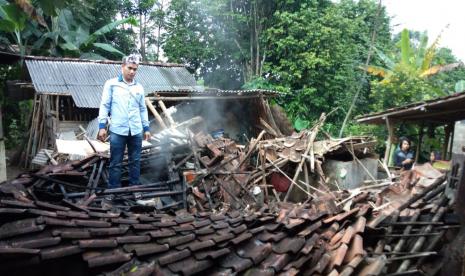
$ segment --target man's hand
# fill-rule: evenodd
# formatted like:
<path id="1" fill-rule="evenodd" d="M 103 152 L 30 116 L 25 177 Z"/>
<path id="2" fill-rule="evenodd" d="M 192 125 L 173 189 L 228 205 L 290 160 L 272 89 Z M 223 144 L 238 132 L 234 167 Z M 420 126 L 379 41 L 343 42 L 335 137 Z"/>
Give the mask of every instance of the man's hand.
<path id="1" fill-rule="evenodd" d="M 98 139 L 102 141 L 102 142 L 106 142 L 105 141 L 107 137 L 107 133 L 106 129 L 100 129 L 98 133 Z"/>
<path id="2" fill-rule="evenodd" d="M 403 161 L 402 164 L 408 164 L 413 162 L 413 160 L 411 159 L 407 159 Z"/>
<path id="3" fill-rule="evenodd" d="M 144 140 L 149 141 L 151 137 L 151 133 L 149 131 L 145 131 L 147 132 L 144 132 Z"/>

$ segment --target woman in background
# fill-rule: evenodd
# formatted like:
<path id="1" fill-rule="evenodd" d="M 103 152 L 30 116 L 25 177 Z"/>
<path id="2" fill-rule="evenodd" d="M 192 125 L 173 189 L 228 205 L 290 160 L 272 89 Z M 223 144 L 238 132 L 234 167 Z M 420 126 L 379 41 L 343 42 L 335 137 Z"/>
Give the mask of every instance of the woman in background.
<path id="1" fill-rule="evenodd" d="M 440 160 L 441 156 L 439 152 L 437 151 L 433 151 L 435 150 L 431 151 L 430 156 L 430 163 L 432 164 L 436 161 Z"/>
<path id="2" fill-rule="evenodd" d="M 410 150 L 411 144 L 410 140 L 409 139 L 405 137 L 401 137 L 400 140 L 399 149 L 395 152 L 394 163 L 395 161 L 395 166 L 400 167 L 405 170 L 409 170 L 412 168 L 414 161 L 414 155 L 413 151 Z"/>

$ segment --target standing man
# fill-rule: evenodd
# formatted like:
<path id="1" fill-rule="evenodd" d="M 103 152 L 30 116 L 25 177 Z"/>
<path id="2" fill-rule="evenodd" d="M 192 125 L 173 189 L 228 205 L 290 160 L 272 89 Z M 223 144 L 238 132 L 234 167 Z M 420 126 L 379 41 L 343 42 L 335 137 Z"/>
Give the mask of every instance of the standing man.
<path id="1" fill-rule="evenodd" d="M 111 117 L 110 130 L 110 147 L 109 188 L 116 188 L 121 187 L 121 172 L 124 153 L 126 146 L 128 150 L 129 182 L 130 185 L 138 185 L 140 173 L 140 160 L 142 145 L 142 139 L 148 140 L 151 136 L 149 130 L 148 114 L 144 97 L 144 90 L 141 84 L 134 80 L 140 60 L 140 55 L 132 54 L 123 58 L 121 73 L 118 77 L 106 81 L 103 90 L 99 113 L 99 129 L 98 138 L 104 142 L 107 137 L 106 126 L 109 117 Z"/>

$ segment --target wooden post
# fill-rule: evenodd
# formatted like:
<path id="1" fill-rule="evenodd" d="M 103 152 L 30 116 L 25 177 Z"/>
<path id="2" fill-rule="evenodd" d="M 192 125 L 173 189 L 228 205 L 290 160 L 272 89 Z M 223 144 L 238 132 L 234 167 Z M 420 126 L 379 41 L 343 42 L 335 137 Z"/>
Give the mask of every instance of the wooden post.
<path id="1" fill-rule="evenodd" d="M 4 138 L 2 120 L 2 110 L 0 105 L 0 182 L 6 181 L 7 179 L 6 163 L 5 150 Z"/>
<path id="2" fill-rule="evenodd" d="M 446 160 L 447 156 L 448 149 L 449 147 L 449 143 L 452 143 L 452 141 L 450 141 L 452 129 L 453 127 L 451 123 L 445 126 L 445 137 L 442 150 L 441 157 L 442 160 Z"/>
<path id="3" fill-rule="evenodd" d="M 385 117 L 388 133 L 388 138 L 386 142 L 386 149 L 384 159 L 384 163 L 387 167 L 388 166 L 390 165 L 391 153 L 391 149 L 393 144 L 394 136 L 394 125 L 392 121 L 387 117 Z"/>
<path id="4" fill-rule="evenodd" d="M 264 95 L 260 95 L 260 101 L 267 117 L 268 121 L 270 122 L 271 126 L 279 136 L 279 137 L 283 137 L 284 136 L 281 132 L 275 121 L 270 107 L 268 103 L 263 96 Z"/>
<path id="5" fill-rule="evenodd" d="M 266 181 L 266 171 L 265 167 L 266 163 L 266 151 L 265 147 L 262 147 L 262 151 L 263 151 L 261 156 L 262 158 L 262 162 L 261 167 L 263 176 L 262 180 L 262 184 L 265 194 L 265 203 L 269 202 L 268 196 L 269 197 L 268 193 L 268 189 Z M 261 151 L 261 150 L 259 150 L 259 154 Z M 274 187 L 273 188 L 274 190 Z"/>
<path id="6" fill-rule="evenodd" d="M 28 167 L 29 154 L 31 150 L 33 142 L 34 137 L 36 134 L 36 123 L 39 110 L 40 102 L 40 98 L 38 94 L 34 92 L 34 100 L 32 113 L 30 122 L 29 131 L 29 138 L 27 143 L 25 156 L 24 159 L 24 167 Z"/>
<path id="7" fill-rule="evenodd" d="M 447 161 L 452 159 L 452 155 L 453 145 L 455 133 L 455 123 L 452 123 L 451 128 L 451 133 L 449 147 L 448 156 L 446 156 Z"/>
<path id="8" fill-rule="evenodd" d="M 419 161 L 419 157 L 421 149 L 421 146 L 424 134 L 424 125 L 422 124 L 421 123 L 420 128 L 418 140 L 418 143 L 416 148 L 415 159 L 414 161 L 417 162 Z"/>

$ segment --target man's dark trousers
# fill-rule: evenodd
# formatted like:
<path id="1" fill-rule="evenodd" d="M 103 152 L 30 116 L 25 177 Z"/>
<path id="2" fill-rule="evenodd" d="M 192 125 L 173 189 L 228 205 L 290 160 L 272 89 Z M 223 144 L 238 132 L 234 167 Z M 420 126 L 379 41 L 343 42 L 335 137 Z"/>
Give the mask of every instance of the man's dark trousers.
<path id="1" fill-rule="evenodd" d="M 127 146 L 128 150 L 128 161 L 129 181 L 129 185 L 139 185 L 140 167 L 140 162 L 142 142 L 142 133 L 135 135 L 131 136 L 130 134 L 127 136 L 121 135 L 111 132 L 110 139 L 110 151 L 109 182 L 109 188 L 117 188 L 121 187 L 121 177 L 122 163 L 126 146 Z"/>

